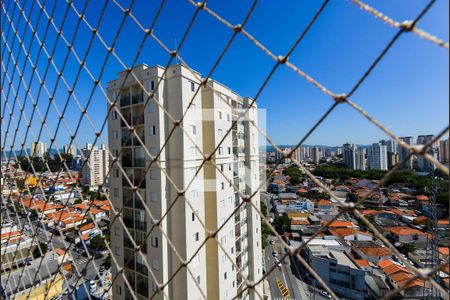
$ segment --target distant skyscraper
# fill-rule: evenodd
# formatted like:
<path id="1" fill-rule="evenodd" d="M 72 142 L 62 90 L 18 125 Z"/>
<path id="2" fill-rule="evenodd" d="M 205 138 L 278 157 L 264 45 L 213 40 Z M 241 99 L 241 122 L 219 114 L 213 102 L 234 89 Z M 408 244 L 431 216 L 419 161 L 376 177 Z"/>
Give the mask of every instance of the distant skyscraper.
<path id="1" fill-rule="evenodd" d="M 312 147 L 311 150 L 311 158 L 312 162 L 315 162 L 313 163 L 318 164 L 320 162 L 321 156 L 320 148 L 318 147 Z"/>
<path id="2" fill-rule="evenodd" d="M 376 143 L 372 144 L 368 151 L 368 168 L 372 170 L 386 170 L 388 169 L 387 156 L 387 149 L 386 145 L 382 145 L 381 143 Z"/>
<path id="3" fill-rule="evenodd" d="M 283 150 L 283 151 L 285 155 L 289 155 L 289 154 L 292 150 L 292 148 L 288 147 Z M 291 159 L 288 157 L 287 156 L 284 160 L 284 163 L 287 164 L 291 163 Z"/>
<path id="4" fill-rule="evenodd" d="M 348 143 L 347 143 L 343 145 L 343 153 L 344 163 L 347 169 L 355 169 L 356 167 L 356 145 Z"/>
<path id="5" fill-rule="evenodd" d="M 367 161 L 366 158 L 366 149 L 362 149 L 362 148 L 356 150 L 356 169 L 361 170 L 366 170 Z"/>
<path id="6" fill-rule="evenodd" d="M 302 150 L 302 146 L 298 147 L 294 152 L 293 157 L 299 162 L 301 162 L 303 159 Z"/>
<path id="7" fill-rule="evenodd" d="M 387 155 L 388 169 L 392 168 L 394 166 L 398 163 L 398 147 L 397 143 L 393 140 L 389 140 L 385 141 L 383 140 L 379 142 L 383 145 L 386 145 L 387 151 Z"/>
<path id="8" fill-rule="evenodd" d="M 426 159 L 421 155 L 417 157 L 417 168 L 419 171 L 423 171 L 427 172 L 432 171 L 435 169 L 435 165 Z M 434 135 L 419 135 L 417 139 L 417 145 L 421 145 L 424 146 L 432 142 L 434 138 Z M 437 143 L 433 143 L 427 152 L 428 154 L 437 160 L 438 158 L 438 145 Z"/>
<path id="9" fill-rule="evenodd" d="M 34 157 L 38 157 L 43 158 L 48 149 L 47 148 L 47 144 L 39 141 L 35 142 L 33 142 L 30 147 L 30 156 Z"/>
<path id="10" fill-rule="evenodd" d="M 109 177 L 109 173 L 108 175 L 110 164 L 110 158 L 109 151 L 106 144 L 102 144 L 101 149 L 100 149 L 102 157 L 102 161 L 103 165 L 102 164 L 103 172 L 103 173 L 105 177 Z"/>
<path id="11" fill-rule="evenodd" d="M 104 176 L 103 169 L 104 167 L 102 150 L 100 150 L 95 145 L 95 147 L 90 144 L 87 144 L 85 149 L 81 149 L 82 157 L 82 165 L 81 172 L 83 180 L 83 184 L 86 184 L 92 186 L 98 186 L 104 184 Z M 83 160 L 87 159 L 87 163 L 83 164 Z"/>
<path id="12" fill-rule="evenodd" d="M 449 163 L 449 150 L 450 146 L 448 138 L 447 140 L 441 140 L 439 144 L 439 161 L 442 163 Z"/>
<path id="13" fill-rule="evenodd" d="M 78 154 L 77 153 L 76 149 L 74 145 L 65 145 L 63 148 L 63 153 L 72 155 L 72 157 L 74 157 Z"/>
<path id="14" fill-rule="evenodd" d="M 399 160 L 400 162 L 410 154 L 411 152 L 410 150 L 398 145 L 399 151 Z M 402 169 L 412 169 L 413 167 L 413 157 L 411 156 L 399 167 Z M 400 137 L 400 140 L 409 145 L 414 145 L 414 142 L 413 137 Z"/>

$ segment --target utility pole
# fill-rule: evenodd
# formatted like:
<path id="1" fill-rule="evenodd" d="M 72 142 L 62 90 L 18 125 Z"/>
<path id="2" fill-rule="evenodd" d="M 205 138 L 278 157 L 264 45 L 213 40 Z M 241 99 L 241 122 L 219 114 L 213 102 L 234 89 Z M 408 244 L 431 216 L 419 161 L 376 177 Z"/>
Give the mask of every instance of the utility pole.
<path id="1" fill-rule="evenodd" d="M 437 224 L 437 218 L 436 199 L 438 191 L 437 177 L 431 172 L 430 181 L 430 188 L 429 211 L 430 227 L 428 232 L 427 241 L 426 259 L 427 267 L 431 269 L 435 267 L 439 264 L 439 254 L 438 250 L 439 244 L 439 240 Z M 437 290 L 430 284 L 424 284 L 424 288 L 423 293 L 424 296 L 428 295 L 430 296 L 426 298 L 436 300 L 440 298 Z M 427 262 L 429 257 L 429 263 Z"/>

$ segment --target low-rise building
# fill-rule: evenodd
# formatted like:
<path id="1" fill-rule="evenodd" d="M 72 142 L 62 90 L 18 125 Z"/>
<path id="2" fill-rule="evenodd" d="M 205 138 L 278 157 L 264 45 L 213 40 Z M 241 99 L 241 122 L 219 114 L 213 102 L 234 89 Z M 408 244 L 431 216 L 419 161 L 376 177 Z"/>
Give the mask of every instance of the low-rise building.
<path id="1" fill-rule="evenodd" d="M 307 260 L 310 265 L 330 288 L 338 295 L 347 299 L 351 299 L 360 300 L 365 299 L 366 290 L 365 281 L 365 271 L 360 269 L 347 255 L 345 252 L 332 249 L 323 245 L 308 245 L 306 253 L 307 253 Z"/>

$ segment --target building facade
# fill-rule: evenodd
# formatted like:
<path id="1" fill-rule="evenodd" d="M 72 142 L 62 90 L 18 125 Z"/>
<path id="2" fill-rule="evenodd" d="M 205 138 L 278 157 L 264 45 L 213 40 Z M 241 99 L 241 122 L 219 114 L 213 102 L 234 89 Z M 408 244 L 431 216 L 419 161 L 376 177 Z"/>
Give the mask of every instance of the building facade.
<path id="1" fill-rule="evenodd" d="M 356 159 L 356 166 L 355 166 L 357 170 L 366 170 L 367 163 L 366 154 L 366 149 L 358 149 L 357 148 L 355 157 Z"/>
<path id="2" fill-rule="evenodd" d="M 399 145 L 398 147 L 399 149 L 399 162 L 403 161 L 411 152 L 410 150 L 403 147 Z M 413 157 L 409 157 L 405 162 L 404 161 L 400 167 L 402 169 L 413 169 Z M 414 145 L 414 141 L 413 137 L 400 137 L 400 141 L 401 140 L 408 145 Z"/>
<path id="3" fill-rule="evenodd" d="M 109 150 L 118 158 L 130 181 L 113 164 L 110 178 L 111 200 L 116 209 L 122 209 L 127 231 L 119 224 L 113 225 L 111 237 L 112 248 L 120 267 L 125 267 L 125 276 L 139 299 L 146 299 L 157 291 L 158 284 L 166 283 L 177 272 L 164 289 L 156 295 L 155 299 L 203 299 L 202 293 L 209 299 L 231 299 L 244 289 L 245 283 L 239 272 L 252 281 L 262 277 L 262 251 L 260 237 L 261 226 L 259 215 L 250 203 L 243 203 L 238 193 L 254 194 L 251 200 L 255 206 L 259 208 L 259 194 L 256 190 L 260 183 L 258 143 L 258 133 L 250 121 L 257 122 L 257 111 L 254 107 L 242 114 L 252 100 L 243 98 L 218 82 L 211 81 L 197 93 L 201 75 L 181 65 L 172 65 L 166 70 L 159 66 L 151 67 L 140 65 L 133 70 L 140 82 L 126 78 L 126 72 L 119 73 L 119 78 L 109 83 L 108 92 L 111 99 L 120 99 L 118 109 L 124 120 L 112 109 L 109 118 Z M 124 280 L 119 276 L 113 286 L 113 299 L 133 298 Z M 155 219 L 162 219 L 146 240 L 145 236 L 152 226 L 149 211 Z M 203 225 L 211 231 L 219 231 L 214 239 L 210 239 L 203 245 L 207 237 Z M 143 245 L 142 251 L 135 251 L 127 230 L 135 242 Z M 174 129 L 172 119 L 179 120 L 183 117 L 183 130 L 178 127 Z M 241 293 L 244 299 L 255 299 L 254 291 Z M 154 93 L 154 97 L 144 106 L 147 93 Z M 212 154 L 211 159 L 203 163 L 203 154 Z M 139 138 L 129 134 L 132 125 Z M 183 261 L 191 261 L 187 267 L 183 267 Z M 113 273 L 117 273 L 117 267 L 113 265 Z"/>
<path id="4" fill-rule="evenodd" d="M 450 146 L 448 138 L 447 140 L 443 140 L 439 142 L 439 161 L 442 163 L 449 163 L 449 156 Z"/>
<path id="5" fill-rule="evenodd" d="M 63 153 L 69 155 L 73 156 L 71 157 L 76 157 L 77 153 L 76 149 L 74 145 L 64 145 L 63 149 Z"/>
<path id="6" fill-rule="evenodd" d="M 35 157 L 43 158 L 44 156 L 47 152 L 48 151 L 47 144 L 39 141 L 35 142 L 33 142 L 30 146 L 30 156 Z"/>
<path id="7" fill-rule="evenodd" d="M 84 185 L 94 186 L 98 186 L 103 184 L 105 178 L 104 171 L 104 167 L 102 151 L 98 147 L 91 144 L 87 144 L 85 148 L 81 150 L 81 173 Z"/>
<path id="8" fill-rule="evenodd" d="M 387 170 L 388 168 L 387 155 L 387 148 L 386 146 L 381 144 L 382 143 L 373 143 L 369 149 L 368 154 L 368 165 L 369 169 L 374 170 Z"/>
<path id="9" fill-rule="evenodd" d="M 348 143 L 347 143 L 343 145 L 343 157 L 346 168 L 351 169 L 355 169 L 356 167 L 356 152 L 357 148 L 356 145 Z"/>

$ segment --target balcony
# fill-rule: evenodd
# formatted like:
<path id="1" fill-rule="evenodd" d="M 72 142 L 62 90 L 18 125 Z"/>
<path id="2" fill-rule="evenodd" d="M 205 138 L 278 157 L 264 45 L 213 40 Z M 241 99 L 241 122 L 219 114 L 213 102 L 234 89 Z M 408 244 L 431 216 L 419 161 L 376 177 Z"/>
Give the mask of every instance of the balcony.
<path id="1" fill-rule="evenodd" d="M 144 158 L 136 158 L 135 156 L 134 161 L 134 167 L 145 167 L 145 165 L 146 159 Z"/>
<path id="2" fill-rule="evenodd" d="M 133 116 L 133 122 L 132 124 L 136 126 L 136 125 L 140 125 L 144 124 L 144 113 L 142 109 L 140 112 Z"/>
<path id="3" fill-rule="evenodd" d="M 143 222 L 135 220 L 135 229 L 137 230 L 144 231 L 144 233 L 147 229 L 147 223 L 145 222 Z"/>
<path id="4" fill-rule="evenodd" d="M 131 155 L 122 155 L 122 157 L 121 161 L 122 167 L 133 167 Z"/>
<path id="5" fill-rule="evenodd" d="M 120 105 L 121 107 L 125 106 L 130 105 L 130 99 L 129 95 L 125 95 L 127 96 L 121 96 L 120 101 Z"/>
<path id="6" fill-rule="evenodd" d="M 123 136 L 121 140 L 121 145 L 124 147 L 128 147 L 133 145 L 133 141 L 131 137 L 127 135 L 128 136 Z"/>
<path id="7" fill-rule="evenodd" d="M 141 92 L 136 94 L 132 95 L 132 103 L 135 104 L 143 103 L 144 101 L 144 96 L 142 90 Z"/>

